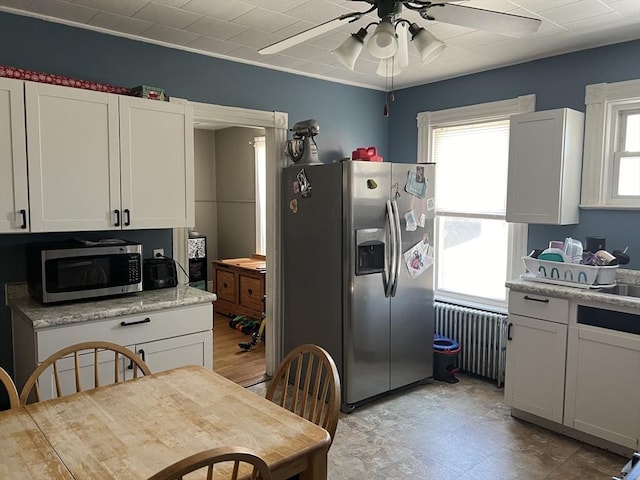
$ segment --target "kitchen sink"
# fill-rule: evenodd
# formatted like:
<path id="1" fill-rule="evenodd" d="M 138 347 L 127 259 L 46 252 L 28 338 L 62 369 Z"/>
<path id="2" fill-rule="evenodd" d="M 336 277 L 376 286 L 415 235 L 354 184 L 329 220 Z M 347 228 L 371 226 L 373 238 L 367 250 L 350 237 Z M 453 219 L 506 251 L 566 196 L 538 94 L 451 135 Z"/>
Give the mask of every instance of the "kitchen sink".
<path id="1" fill-rule="evenodd" d="M 605 293 L 617 295 L 622 296 L 636 297 L 640 298 L 640 285 L 620 283 L 615 286 L 610 288 L 606 288 L 600 289 L 601 293 Z"/>

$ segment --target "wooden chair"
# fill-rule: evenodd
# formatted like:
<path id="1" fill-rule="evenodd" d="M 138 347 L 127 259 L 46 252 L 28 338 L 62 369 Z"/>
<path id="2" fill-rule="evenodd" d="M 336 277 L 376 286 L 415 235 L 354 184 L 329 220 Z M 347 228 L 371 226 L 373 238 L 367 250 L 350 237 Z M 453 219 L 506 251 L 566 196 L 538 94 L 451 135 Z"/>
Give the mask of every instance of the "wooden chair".
<path id="1" fill-rule="evenodd" d="M 92 388 L 100 387 L 99 368 L 99 353 L 106 351 L 114 352 L 114 371 L 113 380 L 104 384 L 117 383 L 125 380 L 120 373 L 120 358 L 122 357 L 130 360 L 134 378 L 137 378 L 140 371 L 144 375 L 150 375 L 151 371 L 143 360 L 133 352 L 117 344 L 101 341 L 92 341 L 72 345 L 62 349 L 53 354 L 40 364 L 27 380 L 20 394 L 20 403 L 25 406 L 35 385 L 35 400 L 40 402 L 39 378 L 48 368 L 52 366 L 55 385 L 56 398 L 64 395 L 62 391 L 58 365 L 58 361 L 73 354 L 75 381 L 75 392 L 66 392 L 71 393 L 79 392 L 83 390 L 80 379 L 80 351 L 93 351 L 93 374 L 94 380 Z M 87 358 L 88 354 L 82 357 Z"/>
<path id="2" fill-rule="evenodd" d="M 4 385 L 9 398 L 9 408 L 15 408 L 20 406 L 20 403 L 17 390 L 14 383 L 12 379 L 9 375 L 4 369 L 0 367 L 0 384 Z"/>
<path id="3" fill-rule="evenodd" d="M 341 398 L 340 380 L 336 365 L 328 352 L 317 345 L 307 344 L 296 348 L 287 355 L 280 364 L 267 389 L 266 398 L 326 429 L 333 440 L 337 426 L 340 408 Z"/>
<path id="4" fill-rule="evenodd" d="M 263 459 L 254 453 L 242 447 L 220 447 L 194 454 L 179 461 L 163 469 L 152 476 L 148 480 L 182 480 L 186 474 L 202 468 L 207 467 L 207 480 L 213 480 L 214 477 L 215 465 L 224 462 L 233 462 L 233 468 L 231 472 L 231 476 L 225 476 L 224 479 L 235 480 L 239 478 L 249 478 L 252 480 L 271 480 L 272 476 L 269 467 Z M 252 464 L 251 477 L 244 476 L 249 472 L 239 472 L 243 463 L 247 469 Z M 217 475 L 215 478 L 224 478 Z"/>

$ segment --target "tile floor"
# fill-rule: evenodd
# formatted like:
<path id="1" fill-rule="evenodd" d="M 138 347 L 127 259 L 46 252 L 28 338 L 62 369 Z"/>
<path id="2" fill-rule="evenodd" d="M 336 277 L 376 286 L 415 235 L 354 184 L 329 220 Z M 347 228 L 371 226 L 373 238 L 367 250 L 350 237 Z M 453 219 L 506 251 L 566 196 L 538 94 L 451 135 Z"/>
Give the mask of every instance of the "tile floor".
<path id="1" fill-rule="evenodd" d="M 382 480 L 401 479 L 436 480 L 555 480 L 611 480 L 612 476 L 620 474 L 620 470 L 628 459 L 513 418 L 503 403 L 503 389 L 496 388 L 495 383 L 467 375 L 458 375 L 460 382 L 453 384 L 438 382 L 418 387 L 366 404 L 350 414 L 341 414 L 334 442 L 329 452 L 328 480 Z M 249 387 L 258 394 L 264 395 L 266 384 Z"/>

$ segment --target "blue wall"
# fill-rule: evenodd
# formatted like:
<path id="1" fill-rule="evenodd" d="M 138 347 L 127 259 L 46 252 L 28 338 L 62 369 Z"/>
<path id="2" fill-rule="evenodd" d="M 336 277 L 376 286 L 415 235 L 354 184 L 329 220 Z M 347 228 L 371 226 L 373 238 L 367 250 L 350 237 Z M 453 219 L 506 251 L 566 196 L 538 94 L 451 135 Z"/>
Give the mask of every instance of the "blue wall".
<path id="1" fill-rule="evenodd" d="M 513 98 L 521 95 L 536 94 L 536 111 L 567 107 L 584 112 L 585 87 L 590 84 L 621 81 L 640 78 L 640 41 L 633 41 L 549 58 L 398 91 L 395 95 L 394 114 L 390 119 L 389 148 L 391 158 L 417 158 L 417 137 L 416 118 L 418 113 Z M 567 226 L 529 225 L 529 249 L 546 247 L 549 240 L 563 240 L 568 236 L 585 242 L 586 236 L 604 236 L 607 240 L 607 250 L 623 249 L 628 245 L 632 262 L 624 268 L 640 269 L 640 210 L 629 211 L 611 210 L 580 210 L 580 224 Z"/>
<path id="2" fill-rule="evenodd" d="M 387 151 L 388 119 L 383 117 L 384 94 L 378 91 L 348 86 L 256 67 L 108 35 L 0 12 L 0 64 L 129 87 L 144 84 L 164 88 L 168 95 L 201 102 L 270 111 L 282 111 L 288 113 L 290 127 L 297 121 L 314 118 L 320 123 L 320 133 L 316 138 L 321 159 L 325 164 L 349 155 L 355 147 L 374 145 L 385 155 Z"/>
<path id="3" fill-rule="evenodd" d="M 326 163 L 349 155 L 355 147 L 376 145 L 386 160 L 411 162 L 416 160 L 417 139 L 416 116 L 418 112 L 498 100 L 533 93 L 537 94 L 537 110 L 567 106 L 584 112 L 584 86 L 591 83 L 617 81 L 640 77 L 640 42 L 631 42 L 552 58 L 413 88 L 397 91 L 389 119 L 381 115 L 385 99 L 384 93 L 251 66 L 0 12 L 0 64 L 125 86 L 145 84 L 164 88 L 169 95 L 207 103 L 289 113 L 289 124 L 313 117 L 320 123 L 320 133 L 317 138 L 321 160 Z M 566 235 L 581 239 L 590 234 L 606 235 L 609 248 L 629 246 L 634 268 L 640 268 L 640 212 L 598 211 L 581 211 L 581 225 L 566 227 L 530 226 L 530 246 L 539 246 L 552 238 L 563 239 Z M 74 234 L 47 235 L 0 235 L 0 283 L 25 281 L 24 246 L 25 242 L 53 238 L 66 238 Z M 153 230 L 125 233 L 97 232 L 93 238 L 119 237 L 142 242 L 148 249 L 159 247 L 171 252 L 171 230 Z M 12 371 L 10 314 L 4 303 L 4 289 L 0 289 L 0 365 Z"/>
<path id="4" fill-rule="evenodd" d="M 297 121 L 313 118 L 320 123 L 320 134 L 316 137 L 321 161 L 327 163 L 350 155 L 355 147 L 376 145 L 383 156 L 387 153 L 388 118 L 383 117 L 384 94 L 378 91 L 348 86 L 227 61 L 30 18 L 0 13 L 0 64 L 129 87 L 144 84 L 162 87 L 169 95 L 206 103 L 288 113 L 290 127 Z M 24 246 L 26 242 L 54 238 L 67 238 L 80 235 L 86 238 L 118 237 L 142 242 L 147 252 L 154 248 L 164 248 L 167 253 L 173 249 L 170 229 L 121 233 L 105 232 L 38 235 L 0 235 L 0 345 L 0 365 L 12 372 L 12 349 L 10 311 L 4 304 L 4 283 L 26 281 Z M 0 392 L 0 408 L 7 401 Z"/>

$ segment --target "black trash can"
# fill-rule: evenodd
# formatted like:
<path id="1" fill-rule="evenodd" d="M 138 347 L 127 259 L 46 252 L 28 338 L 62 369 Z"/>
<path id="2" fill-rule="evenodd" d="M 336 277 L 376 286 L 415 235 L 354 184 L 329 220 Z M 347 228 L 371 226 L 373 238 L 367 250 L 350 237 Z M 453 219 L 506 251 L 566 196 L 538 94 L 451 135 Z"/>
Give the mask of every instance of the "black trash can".
<path id="1" fill-rule="evenodd" d="M 461 348 L 459 344 L 454 340 L 441 335 L 435 334 L 433 343 L 434 355 L 434 379 L 451 383 L 455 383 L 459 381 L 455 376 L 459 369 L 458 359 Z"/>

